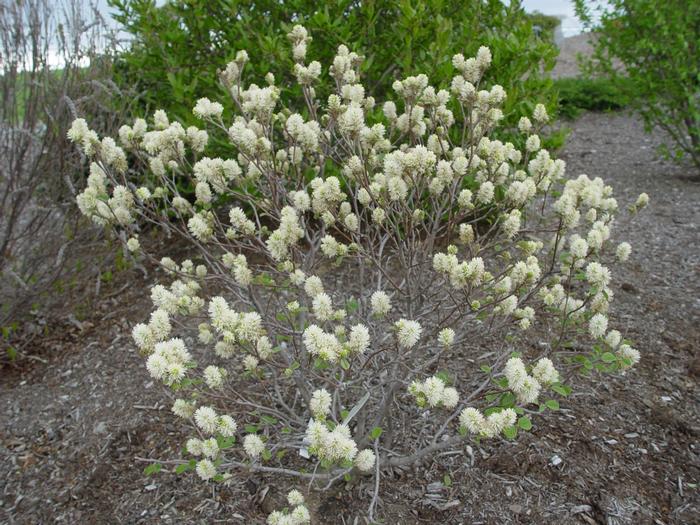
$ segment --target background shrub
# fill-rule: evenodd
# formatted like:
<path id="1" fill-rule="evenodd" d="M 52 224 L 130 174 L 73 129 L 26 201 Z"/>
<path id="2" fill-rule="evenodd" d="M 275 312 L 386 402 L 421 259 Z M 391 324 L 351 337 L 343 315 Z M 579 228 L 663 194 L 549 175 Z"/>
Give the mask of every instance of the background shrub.
<path id="1" fill-rule="evenodd" d="M 558 92 L 559 110 L 559 115 L 571 119 L 575 118 L 583 111 L 604 111 L 619 110 L 629 106 L 630 102 L 630 92 L 633 88 L 629 79 L 621 78 L 616 81 L 605 78 L 593 78 L 572 77 L 556 79 L 554 85 Z"/>
<path id="2" fill-rule="evenodd" d="M 687 156 L 700 170 L 700 2 L 640 0 L 610 0 L 601 14 L 599 23 L 593 23 L 591 9 L 581 0 L 576 0 L 576 8 L 579 15 L 589 28 L 600 34 L 595 44 L 594 60 L 589 63 L 590 70 L 604 75 L 617 82 L 626 76 L 630 81 L 617 84 L 629 97 L 630 102 L 643 118 L 648 129 L 659 127 L 668 133 L 673 140 L 674 146 L 663 151 L 677 161 Z"/>
<path id="3" fill-rule="evenodd" d="M 519 117 L 532 112 L 534 102 L 541 102 L 551 110 L 557 106 L 551 80 L 541 74 L 552 68 L 557 52 L 546 31 L 539 38 L 533 28 L 533 19 L 524 12 L 519 1 L 503 2 L 499 0 L 400 0 L 356 2 L 349 0 L 331 0 L 321 3 L 311 0 L 216 1 L 202 0 L 172 0 L 158 8 L 153 0 L 109 0 L 118 13 L 115 17 L 133 37 L 129 50 L 121 56 L 118 69 L 120 85 L 135 86 L 142 92 L 143 109 L 162 109 L 186 123 L 195 123 L 190 109 L 199 97 L 217 98 L 220 94 L 216 72 L 232 60 L 237 50 L 249 50 L 254 77 L 261 79 L 270 70 L 278 76 L 277 84 L 283 88 L 292 85 L 290 74 L 292 63 L 284 36 L 294 23 L 303 23 L 314 37 L 310 48 L 321 63 L 330 64 L 340 44 L 347 44 L 353 50 L 366 56 L 362 69 L 369 95 L 381 98 L 389 91 L 394 80 L 420 71 L 439 84 L 449 81 L 451 73 L 450 58 L 458 51 L 470 57 L 484 44 L 493 52 L 492 79 L 504 87 L 509 96 L 503 108 L 507 126 L 514 127 Z M 332 93 L 332 86 L 326 81 L 316 87 L 320 95 Z M 542 25 L 539 17 L 534 23 Z"/>

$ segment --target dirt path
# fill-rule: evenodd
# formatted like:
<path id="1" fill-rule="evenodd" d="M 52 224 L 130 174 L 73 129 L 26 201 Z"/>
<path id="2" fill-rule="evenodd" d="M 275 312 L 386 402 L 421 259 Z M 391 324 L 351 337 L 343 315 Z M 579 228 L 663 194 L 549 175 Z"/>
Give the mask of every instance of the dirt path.
<path id="1" fill-rule="evenodd" d="M 650 207 L 632 226 L 621 225 L 617 234 L 631 241 L 634 250 L 626 274 L 617 273 L 613 316 L 643 353 L 643 362 L 626 377 L 597 383 L 596 390 L 567 400 L 560 411 L 537 420 L 535 429 L 512 443 L 484 443 L 473 448 L 473 457 L 445 456 L 385 484 L 381 511 L 387 523 L 578 523 L 589 524 L 692 523 L 700 513 L 697 484 L 700 480 L 698 397 L 700 322 L 700 184 L 688 181 L 682 169 L 656 159 L 653 151 L 660 138 L 644 135 L 640 121 L 622 114 L 587 114 L 570 126 L 575 128 L 564 154 L 570 175 L 602 176 L 612 184 L 621 203 L 644 191 L 652 197 Z M 244 484 L 213 489 L 188 476 L 161 473 L 155 477 L 146 477 L 135 457 L 178 457 L 182 436 L 129 340 L 129 327 L 145 307 L 141 295 L 146 282 L 134 272 L 130 290 L 102 304 L 91 327 L 58 329 L 48 335 L 43 356 L 50 361 L 21 371 L 0 370 L 0 523 L 262 523 L 261 490 L 274 480 L 257 477 Z M 366 511 L 368 487 L 360 484 L 313 503 L 325 523 L 351 523 Z M 453 480 L 450 488 L 441 484 L 446 473 Z"/>

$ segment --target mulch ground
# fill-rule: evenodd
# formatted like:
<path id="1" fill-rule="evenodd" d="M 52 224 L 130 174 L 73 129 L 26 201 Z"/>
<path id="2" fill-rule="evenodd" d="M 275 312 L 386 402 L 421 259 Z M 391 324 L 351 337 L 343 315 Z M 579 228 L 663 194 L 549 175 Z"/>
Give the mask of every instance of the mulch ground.
<path id="1" fill-rule="evenodd" d="M 698 379 L 700 375 L 700 184 L 689 179 L 690 170 L 659 160 L 654 151 L 662 137 L 645 135 L 637 118 L 620 114 L 588 114 L 568 125 L 574 129 L 563 153 L 570 175 L 602 176 L 613 186 L 619 202 L 628 202 L 643 190 L 651 196 L 651 206 L 630 224 L 620 223 L 615 235 L 632 243 L 634 252 L 624 271 L 616 271 L 612 317 L 644 355 L 641 363 L 624 377 L 606 377 L 563 401 L 561 410 L 536 418 L 532 432 L 521 434 L 515 442 L 495 441 L 473 445 L 462 455 L 445 455 L 383 479 L 379 514 L 387 524 L 432 523 L 672 524 L 699 522 L 700 435 Z M 145 476 L 139 457 L 177 458 L 184 437 L 157 385 L 150 379 L 129 338 L 130 328 L 149 309 L 142 292 L 152 278 L 133 270 L 117 277 L 115 288 L 128 284 L 122 292 L 102 301 L 86 320 L 50 324 L 40 345 L 30 351 L 34 358 L 0 369 L 0 523 L 261 523 L 280 497 L 274 488 L 280 480 L 258 475 L 221 487 L 206 486 L 192 475 L 178 476 L 164 471 L 155 476 Z M 310 499 L 318 523 L 363 523 L 371 496 L 370 482 L 360 482 Z"/>

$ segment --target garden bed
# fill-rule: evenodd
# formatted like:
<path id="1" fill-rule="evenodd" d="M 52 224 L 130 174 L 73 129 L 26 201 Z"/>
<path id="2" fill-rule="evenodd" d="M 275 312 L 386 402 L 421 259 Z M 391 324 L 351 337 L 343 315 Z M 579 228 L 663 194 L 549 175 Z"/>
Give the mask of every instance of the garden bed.
<path id="1" fill-rule="evenodd" d="M 474 444 L 461 455 L 438 456 L 415 468 L 383 474 L 379 514 L 386 523 L 691 523 L 700 511 L 697 484 L 700 478 L 698 398 L 700 323 L 700 210 L 700 184 L 689 179 L 690 171 L 657 159 L 654 149 L 662 137 L 644 135 L 641 122 L 627 114 L 587 114 L 576 121 L 564 152 L 569 175 L 603 176 L 613 186 L 620 202 L 627 202 L 643 191 L 651 195 L 650 207 L 630 226 L 619 224 L 615 233 L 631 242 L 634 250 L 624 273 L 618 273 L 612 285 L 616 296 L 611 317 L 642 352 L 642 362 L 623 379 L 613 377 L 563 401 L 559 411 L 534 418 L 534 428 L 511 443 L 503 439 Z M 30 353 L 38 357 L 28 366 L 3 368 L 0 383 L 0 460 L 5 467 L 0 475 L 0 521 L 11 523 L 262 523 L 267 513 L 280 506 L 283 490 L 278 479 L 257 474 L 236 478 L 228 485 L 206 485 L 191 473 L 180 476 L 165 471 L 145 477 L 139 458 L 179 458 L 185 430 L 173 418 L 158 386 L 148 375 L 130 337 L 130 326 L 144 318 L 150 307 L 142 292 L 151 282 L 136 270 L 121 274 L 112 285 L 117 294 L 104 300 L 86 320 L 53 327 L 52 334 Z M 370 479 L 310 499 L 309 506 L 317 523 L 363 523 L 373 491 Z M 536 331 L 528 339 L 537 345 Z"/>

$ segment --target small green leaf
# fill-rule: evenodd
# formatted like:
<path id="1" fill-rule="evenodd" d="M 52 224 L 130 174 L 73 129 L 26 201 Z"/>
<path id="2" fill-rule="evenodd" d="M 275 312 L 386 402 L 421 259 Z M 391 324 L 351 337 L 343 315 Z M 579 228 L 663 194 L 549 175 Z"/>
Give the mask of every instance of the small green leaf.
<path id="1" fill-rule="evenodd" d="M 443 482 L 444 486 L 449 487 L 451 487 L 452 486 L 452 482 L 451 477 L 447 474 L 445 474 L 443 478 Z"/>
<path id="2" fill-rule="evenodd" d="M 348 313 L 352 313 L 359 309 L 359 304 L 357 300 L 353 299 L 346 301 L 346 308 L 348 312 Z"/>
<path id="3" fill-rule="evenodd" d="M 263 459 L 267 461 L 271 459 L 272 455 L 270 451 L 266 449 L 264 449 L 261 454 Z"/>
<path id="4" fill-rule="evenodd" d="M 510 408 L 514 406 L 516 401 L 516 399 L 515 395 L 511 392 L 507 392 L 503 394 L 502 394 L 500 398 L 500 405 L 505 408 Z"/>
<path id="5" fill-rule="evenodd" d="M 196 464 L 197 463 L 193 460 L 187 463 L 178 465 L 175 470 L 176 474 L 183 474 L 183 473 L 194 469 Z"/>
<path id="6" fill-rule="evenodd" d="M 258 429 L 259 428 L 255 425 L 250 424 L 246 424 L 244 427 L 245 432 L 248 433 L 257 433 Z"/>
<path id="7" fill-rule="evenodd" d="M 515 426 L 510 426 L 506 427 L 503 431 L 504 435 L 507 439 L 514 439 L 517 435 L 517 427 Z"/>
<path id="8" fill-rule="evenodd" d="M 601 355 L 601 360 L 606 363 L 612 363 L 616 361 L 617 359 L 615 355 L 610 352 L 606 352 Z"/>
<path id="9" fill-rule="evenodd" d="M 260 418 L 263 423 L 269 425 L 274 425 L 278 423 L 278 421 L 276 418 L 266 415 L 261 415 Z"/>
<path id="10" fill-rule="evenodd" d="M 345 370 L 347 370 L 350 368 L 350 364 L 349 360 L 345 358 L 341 358 L 340 363 L 341 367 Z"/>
<path id="11" fill-rule="evenodd" d="M 490 374 L 492 369 L 491 368 L 491 367 L 487 365 L 483 365 L 479 368 L 485 373 Z"/>
<path id="12" fill-rule="evenodd" d="M 147 466 L 144 470 L 144 474 L 149 476 L 158 473 L 162 469 L 162 465 L 158 463 L 154 463 L 152 464 Z"/>
<path id="13" fill-rule="evenodd" d="M 373 441 L 374 440 L 378 439 L 382 434 L 384 430 L 380 427 L 374 427 L 370 433 L 370 437 Z"/>
<path id="14" fill-rule="evenodd" d="M 225 449 L 229 448 L 234 445 L 236 441 L 236 437 L 229 437 L 217 436 L 217 442 L 219 449 Z"/>
<path id="15" fill-rule="evenodd" d="M 564 385 L 560 383 L 556 383 L 551 386 L 552 390 L 557 393 L 565 397 L 569 395 L 572 391 L 571 387 Z"/>
<path id="16" fill-rule="evenodd" d="M 550 399 L 545 402 L 546 407 L 552 410 L 559 410 L 560 406 L 558 401 L 553 399 Z"/>
<path id="17" fill-rule="evenodd" d="M 449 386 L 452 383 L 448 373 L 444 371 L 439 371 L 436 375 L 436 377 L 440 379 L 444 384 Z"/>
<path id="18" fill-rule="evenodd" d="M 522 430 L 529 431 L 532 427 L 532 423 L 530 419 L 526 416 L 523 416 L 518 419 L 518 425 Z"/>

